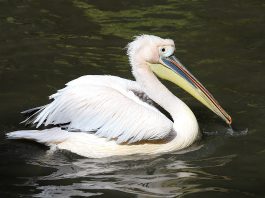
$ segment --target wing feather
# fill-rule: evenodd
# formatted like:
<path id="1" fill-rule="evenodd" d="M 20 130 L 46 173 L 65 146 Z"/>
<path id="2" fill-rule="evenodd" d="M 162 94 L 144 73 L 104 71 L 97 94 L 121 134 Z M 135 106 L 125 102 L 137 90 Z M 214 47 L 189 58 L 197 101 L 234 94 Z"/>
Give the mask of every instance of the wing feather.
<path id="1" fill-rule="evenodd" d="M 51 103 L 45 106 L 38 112 L 32 123 L 37 123 L 37 128 L 41 125 L 53 125 L 69 123 L 67 127 L 69 131 L 72 130 L 77 130 L 90 132 L 94 130 L 96 135 L 110 139 L 115 139 L 119 143 L 132 143 L 144 140 L 153 140 L 162 139 L 170 133 L 172 128 L 172 122 L 168 118 L 155 108 L 139 99 L 132 91 L 143 92 L 136 82 L 112 76 L 83 76 L 73 81 L 69 82 L 65 88 L 50 96 L 50 99 L 54 99 Z"/>

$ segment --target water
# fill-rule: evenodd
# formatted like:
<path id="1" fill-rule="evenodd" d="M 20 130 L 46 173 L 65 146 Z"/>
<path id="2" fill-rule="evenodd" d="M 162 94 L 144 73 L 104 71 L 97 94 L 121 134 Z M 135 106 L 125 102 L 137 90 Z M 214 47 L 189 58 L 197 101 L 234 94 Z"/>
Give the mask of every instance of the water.
<path id="1" fill-rule="evenodd" d="M 129 2 L 121 0 L 109 1 L 105 0 L 41 1 L 31 0 L 19 1 L 0 0 L 0 91 L 0 121 L 1 140 L 0 145 L 1 154 L 0 171 L 1 176 L 0 189 L 1 197 L 28 197 L 32 196 L 43 197 L 86 197 L 90 196 L 111 197 L 265 197 L 265 174 L 264 122 L 265 116 L 265 80 L 264 76 L 265 24 L 264 1 L 259 0 L 173 1 L 138 1 Z M 26 128 L 18 123 L 24 118 L 18 113 L 28 108 L 48 103 L 47 96 L 53 93 L 71 79 L 87 74 L 109 74 L 132 79 L 127 61 L 125 46 L 135 35 L 147 33 L 174 39 L 176 43 L 176 55 L 213 94 L 233 118 L 233 130 L 208 110 L 174 85 L 164 82 L 170 89 L 190 106 L 197 116 L 203 135 L 202 140 L 184 152 L 152 156 L 134 156 L 118 158 L 94 159 L 87 159 L 65 151 L 48 152 L 47 147 L 27 141 L 11 141 L 5 139 L 5 132 Z"/>

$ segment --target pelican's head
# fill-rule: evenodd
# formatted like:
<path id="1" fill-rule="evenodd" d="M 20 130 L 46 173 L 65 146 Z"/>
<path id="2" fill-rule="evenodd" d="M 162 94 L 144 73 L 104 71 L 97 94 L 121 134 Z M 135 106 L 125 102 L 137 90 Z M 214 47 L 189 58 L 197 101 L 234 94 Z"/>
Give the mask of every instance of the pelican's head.
<path id="1" fill-rule="evenodd" d="M 232 120 L 231 118 L 212 95 L 179 61 L 174 55 L 175 47 L 174 41 L 170 39 L 163 39 L 159 37 L 151 35 L 143 35 L 136 37 L 136 39 L 128 45 L 128 53 L 130 61 L 133 66 L 141 67 L 145 65 L 151 69 L 156 75 L 163 79 L 168 80 L 179 86 L 193 96 L 211 110 L 223 119 L 226 123 L 231 124 Z"/>

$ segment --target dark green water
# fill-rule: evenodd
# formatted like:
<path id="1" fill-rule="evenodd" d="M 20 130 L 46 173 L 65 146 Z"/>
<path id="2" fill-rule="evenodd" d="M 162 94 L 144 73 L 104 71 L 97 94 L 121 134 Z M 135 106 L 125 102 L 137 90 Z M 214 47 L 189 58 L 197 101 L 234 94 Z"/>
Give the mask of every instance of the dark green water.
<path id="1" fill-rule="evenodd" d="M 214 0 L 190 1 L 186 0 L 172 1 L 155 0 L 157 1 L 92 0 L 88 1 L 80 0 L 70 1 L 34 0 L 0 0 L 0 124 L 0 180 L 0 197 L 28 197 L 32 196 L 45 197 L 85 197 L 97 195 L 103 197 L 259 197 L 265 197 L 265 55 L 265 3 L 261 0 Z M 189 105 L 196 115 L 204 135 L 200 142 L 191 148 L 195 151 L 182 154 L 174 153 L 156 156 L 98 159 L 86 159 L 65 151 L 59 151 L 52 154 L 47 153 L 47 148 L 31 142 L 5 140 L 5 132 L 26 128 L 18 123 L 23 120 L 19 112 L 29 108 L 47 103 L 47 96 L 53 93 L 71 79 L 88 74 L 107 74 L 116 75 L 126 78 L 132 78 L 124 47 L 135 36 L 143 33 L 153 34 L 174 39 L 176 44 L 176 55 L 213 94 L 232 116 L 234 122 L 233 127 L 238 130 L 231 135 L 227 126 L 211 112 L 172 84 L 166 83 L 169 88 Z M 248 128 L 247 135 L 241 131 Z"/>

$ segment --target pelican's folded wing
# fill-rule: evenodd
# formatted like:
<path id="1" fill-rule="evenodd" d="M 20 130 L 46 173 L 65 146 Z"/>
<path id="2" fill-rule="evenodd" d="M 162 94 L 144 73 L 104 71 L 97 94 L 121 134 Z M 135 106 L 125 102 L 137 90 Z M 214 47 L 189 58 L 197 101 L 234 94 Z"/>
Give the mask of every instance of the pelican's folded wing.
<path id="1" fill-rule="evenodd" d="M 46 126 L 51 124 L 55 125 L 69 123 L 67 126 L 68 130 L 90 131 L 94 131 L 96 135 L 110 139 L 115 139 L 119 143 L 132 143 L 144 140 L 156 140 L 165 138 L 170 132 L 172 128 L 172 121 L 154 107 L 140 100 L 131 90 L 141 91 L 141 89 L 136 82 L 112 76 L 83 76 L 67 84 L 65 88 L 60 90 L 55 94 L 50 97 L 53 101 L 49 104 L 45 106 L 37 113 L 32 121 L 33 123 L 37 123 L 37 127 L 43 124 Z"/>

